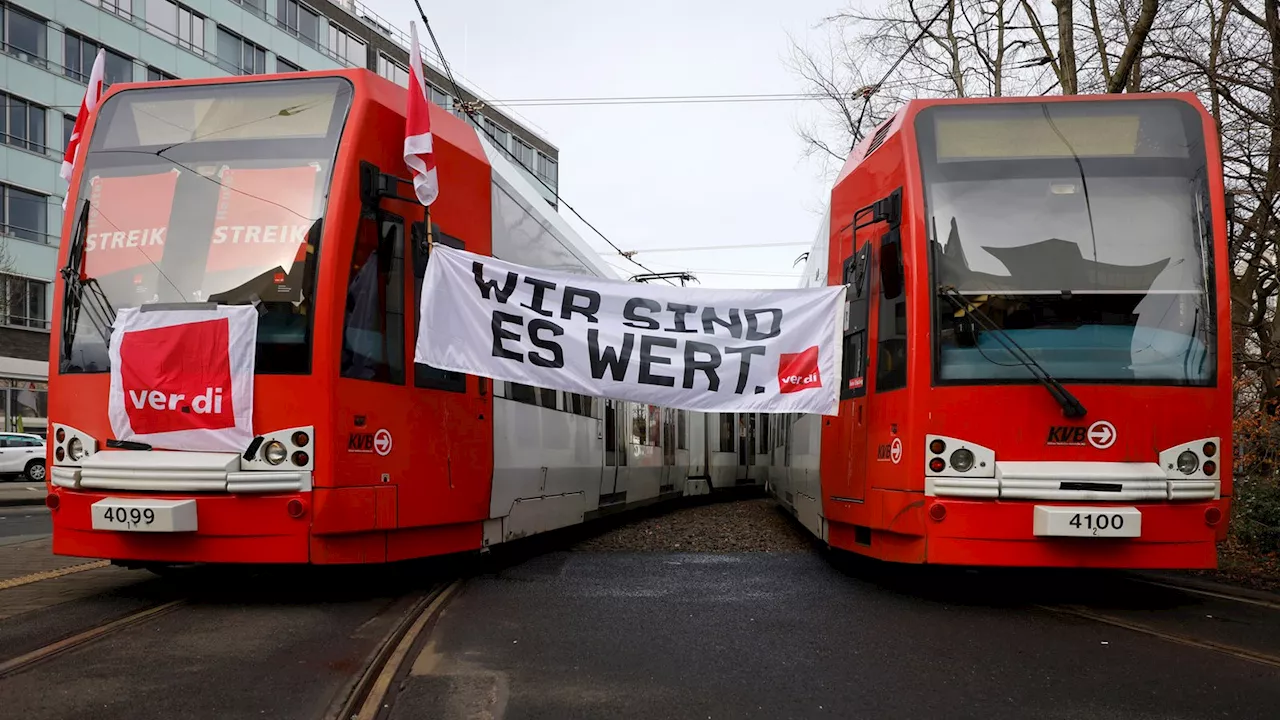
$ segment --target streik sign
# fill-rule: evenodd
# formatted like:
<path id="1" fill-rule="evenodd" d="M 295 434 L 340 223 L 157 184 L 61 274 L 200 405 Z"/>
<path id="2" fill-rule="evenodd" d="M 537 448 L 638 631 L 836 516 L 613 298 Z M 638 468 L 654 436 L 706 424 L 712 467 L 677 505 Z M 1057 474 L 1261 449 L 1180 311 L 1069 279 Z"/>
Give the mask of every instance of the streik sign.
<path id="1" fill-rule="evenodd" d="M 784 290 L 726 290 L 642 284 L 532 268 L 439 245 L 433 248 L 421 295 L 421 319 L 414 361 L 442 369 L 583 394 L 699 411 L 837 414 L 840 361 L 839 317 L 844 295 L 843 286 Z"/>

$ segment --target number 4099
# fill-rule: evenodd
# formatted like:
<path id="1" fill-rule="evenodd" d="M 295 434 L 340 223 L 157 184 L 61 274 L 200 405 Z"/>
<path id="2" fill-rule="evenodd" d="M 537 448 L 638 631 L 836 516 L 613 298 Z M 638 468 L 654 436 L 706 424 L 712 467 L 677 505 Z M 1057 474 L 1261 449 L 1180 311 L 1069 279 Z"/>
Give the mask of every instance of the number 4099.
<path id="1" fill-rule="evenodd" d="M 1116 530 L 1122 529 L 1124 524 L 1124 517 L 1119 514 L 1084 514 L 1076 513 L 1067 524 L 1079 529 L 1082 528 L 1095 531 L 1111 529 Z"/>
<path id="2" fill-rule="evenodd" d="M 106 520 L 123 524 L 151 524 L 155 519 L 155 513 L 153 509 L 149 508 L 115 508 L 109 507 L 105 509 L 104 516 Z"/>

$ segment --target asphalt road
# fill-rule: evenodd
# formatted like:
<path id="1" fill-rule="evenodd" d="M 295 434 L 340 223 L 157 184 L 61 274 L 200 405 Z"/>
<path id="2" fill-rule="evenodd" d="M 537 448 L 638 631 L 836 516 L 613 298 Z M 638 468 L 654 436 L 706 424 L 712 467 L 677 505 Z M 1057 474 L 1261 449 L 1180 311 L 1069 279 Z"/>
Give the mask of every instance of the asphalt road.
<path id="1" fill-rule="evenodd" d="M 431 579 L 401 567 L 401 574 L 342 570 L 315 572 L 279 571 L 194 573 L 194 581 L 151 579 L 143 572 L 137 584 L 0 620 L 0 663 L 57 639 L 168 600 L 181 599 L 184 603 L 157 617 L 59 655 L 0 680 L 0 717 L 40 719 L 89 718 L 141 720 L 251 718 L 279 720 L 320 720 L 351 678 L 365 666 L 367 657 L 410 604 L 413 590 Z M 56 579 L 46 585 L 55 593 Z"/>
<path id="2" fill-rule="evenodd" d="M 7 538 L 44 536 L 52 533 L 52 525 L 49 511 L 41 505 L 32 506 L 0 507 L 0 539 Z"/>
<path id="3" fill-rule="evenodd" d="M 591 552 L 549 543 L 546 553 L 489 563 L 467 579 L 416 648 L 390 699 L 390 720 L 637 718 L 853 718 L 1110 719 L 1273 718 L 1280 700 L 1280 605 L 1237 601 L 1140 584 L 1116 574 L 1005 572 L 893 567 L 797 546 L 794 551 L 770 553 Z M 91 596 L 69 594 L 70 586 L 105 568 L 0 591 L 0 605 L 36 592 L 54 604 L 0 620 L 0 662 L 120 616 L 176 598 L 185 602 L 169 612 L 0 679 L 1 716 L 31 718 L 270 718 L 318 720 L 421 588 L 458 570 L 415 564 L 381 569 L 323 569 L 196 572 L 186 580 L 153 578 L 145 572 Z M 1218 650 L 1178 641 L 1179 637 L 1218 643 Z M 1151 633 L 1116 626 L 1116 622 L 1147 626 Z"/>
<path id="4" fill-rule="evenodd" d="M 1129 585 L 1092 576 L 966 573 L 934 569 L 897 571 L 861 562 L 832 561 L 816 553 L 701 555 L 556 552 L 500 572 L 471 579 L 445 611 L 393 709 L 394 719 L 488 717 L 514 719 L 623 718 L 1024 718 L 1270 718 L 1280 706 L 1280 670 L 1039 607 L 1053 600 L 1120 605 Z M 1251 620 L 1274 654 L 1280 644 L 1280 610 Z M 1190 609 L 1167 605 L 1161 609 L 1168 618 L 1196 615 L 1196 599 L 1183 599 Z"/>

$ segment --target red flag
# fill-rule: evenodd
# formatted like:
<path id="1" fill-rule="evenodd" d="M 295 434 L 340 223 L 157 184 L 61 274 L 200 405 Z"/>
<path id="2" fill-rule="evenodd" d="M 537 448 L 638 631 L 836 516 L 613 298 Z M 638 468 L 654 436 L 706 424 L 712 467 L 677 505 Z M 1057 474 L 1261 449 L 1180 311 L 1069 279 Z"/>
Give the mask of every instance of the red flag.
<path id="1" fill-rule="evenodd" d="M 102 95 L 105 57 L 104 50 L 100 48 L 93 64 L 86 92 L 64 154 L 64 158 L 60 172 L 61 177 L 69 183 L 72 177 L 78 149 L 90 114 L 96 109 Z M 65 208 L 66 198 L 64 194 L 63 207 Z"/>
<path id="2" fill-rule="evenodd" d="M 434 202 L 438 195 L 438 182 L 436 164 L 433 152 L 433 139 L 430 120 L 430 108 L 422 75 L 422 66 L 415 24 L 411 22 L 410 77 L 408 92 L 406 118 L 406 129 L 403 149 L 404 161 L 411 172 L 416 196 L 423 205 L 428 206 Z"/>

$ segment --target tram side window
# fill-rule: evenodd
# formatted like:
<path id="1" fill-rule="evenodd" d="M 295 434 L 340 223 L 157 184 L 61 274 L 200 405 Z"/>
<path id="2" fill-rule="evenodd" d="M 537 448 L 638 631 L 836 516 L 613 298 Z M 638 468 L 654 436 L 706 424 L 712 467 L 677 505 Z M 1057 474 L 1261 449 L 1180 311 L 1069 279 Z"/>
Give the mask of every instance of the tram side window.
<path id="1" fill-rule="evenodd" d="M 413 242 L 411 251 L 414 268 L 414 278 L 415 342 L 421 323 L 421 301 L 422 287 L 429 258 L 423 222 L 418 222 L 413 225 Z M 454 392 L 466 392 L 466 377 L 463 373 L 438 369 L 425 364 L 414 363 L 414 383 L 416 387 L 443 390 Z M 462 241 L 441 232 L 438 224 L 432 223 L 432 232 L 437 243 L 458 249 L 465 249 Z"/>
<path id="2" fill-rule="evenodd" d="M 735 439 L 736 429 L 735 416 L 731 413 L 724 413 L 719 416 L 719 452 L 726 452 L 730 453 L 735 452 Z"/>
<path id="3" fill-rule="evenodd" d="M 677 449 L 684 450 L 688 450 L 688 411 L 680 410 L 677 413 Z"/>
<path id="4" fill-rule="evenodd" d="M 567 410 L 574 414 L 589 417 L 593 416 L 593 397 L 575 393 L 566 393 L 566 398 L 568 402 Z"/>
<path id="5" fill-rule="evenodd" d="M 509 382 L 508 396 L 510 400 L 527 404 L 537 404 L 537 392 L 535 388 L 531 386 L 513 382 Z"/>
<path id="6" fill-rule="evenodd" d="M 538 388 L 539 400 L 542 407 L 553 410 L 557 410 L 557 391 L 545 388 Z"/>
<path id="7" fill-rule="evenodd" d="M 900 278 L 895 297 L 887 297 L 884 281 L 880 283 L 879 295 L 877 372 L 876 373 L 876 393 L 904 388 L 907 382 L 907 286 Z M 900 231 L 895 228 L 885 237 L 896 242 Z"/>
<path id="8" fill-rule="evenodd" d="M 401 218 L 387 214 L 361 217 L 358 227 L 346 302 L 341 365 L 341 376 L 397 384 L 404 383 L 404 286 L 403 282 L 404 224 Z"/>

